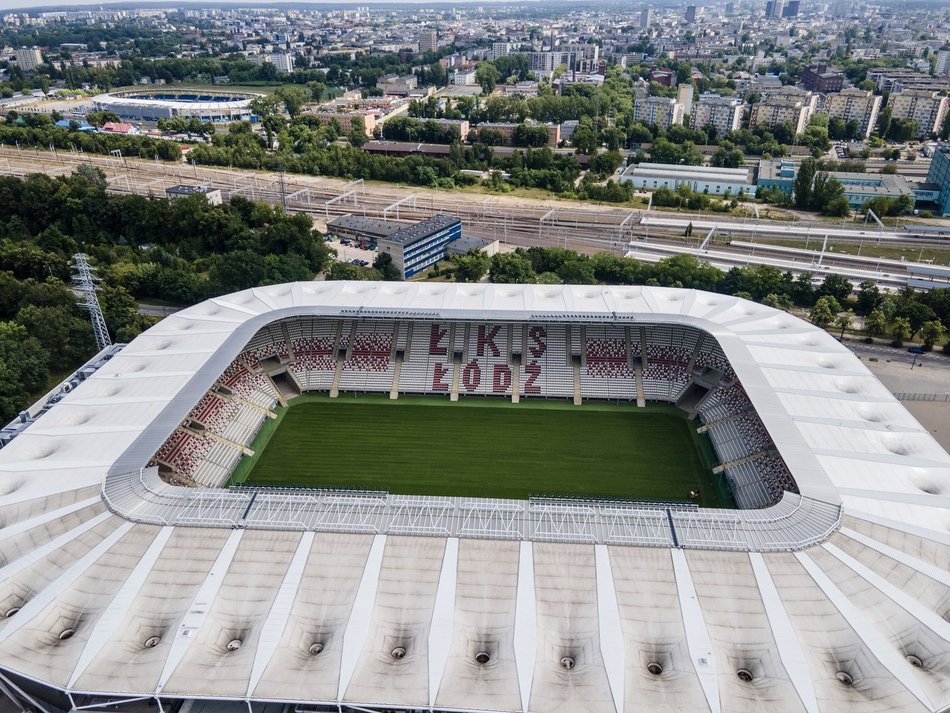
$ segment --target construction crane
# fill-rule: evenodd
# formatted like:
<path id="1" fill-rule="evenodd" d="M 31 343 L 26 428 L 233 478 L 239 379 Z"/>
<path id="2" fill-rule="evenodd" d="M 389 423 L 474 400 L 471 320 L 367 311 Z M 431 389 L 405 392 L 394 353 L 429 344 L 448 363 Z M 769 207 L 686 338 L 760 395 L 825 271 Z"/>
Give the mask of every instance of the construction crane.
<path id="1" fill-rule="evenodd" d="M 98 350 L 102 350 L 112 344 L 96 293 L 98 278 L 95 273 L 95 269 L 89 264 L 87 254 L 79 253 L 72 256 L 72 278 L 73 286 L 80 296 L 80 306 L 89 313 Z"/>

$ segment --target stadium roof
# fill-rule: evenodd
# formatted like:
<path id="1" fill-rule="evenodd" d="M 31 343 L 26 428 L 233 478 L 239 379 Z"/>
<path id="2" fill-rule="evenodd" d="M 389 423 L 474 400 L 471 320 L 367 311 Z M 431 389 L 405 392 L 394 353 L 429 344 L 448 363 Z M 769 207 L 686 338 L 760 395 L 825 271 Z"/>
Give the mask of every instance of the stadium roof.
<path id="1" fill-rule="evenodd" d="M 0 608 L 12 615 L 0 621 L 0 683 L 41 682 L 78 696 L 181 697 L 345 703 L 369 708 L 510 711 L 817 711 L 942 710 L 950 704 L 950 457 L 853 355 L 828 334 L 783 312 L 728 296 L 664 288 L 317 282 L 264 287 L 216 298 L 169 316 L 135 340 L 0 452 Z M 175 488 L 140 470 L 256 331 L 271 320 L 301 315 L 353 318 L 665 323 L 694 326 L 716 337 L 802 491 L 767 510 L 700 513 L 691 539 L 680 546 L 630 547 L 608 539 L 569 542 L 543 537 L 497 540 L 394 528 L 365 527 L 372 520 L 268 519 L 244 499 L 246 518 L 232 519 L 229 490 L 188 501 L 198 489 Z M 715 538 L 714 518 L 759 535 L 723 543 Z M 757 540 L 764 531 L 782 532 L 801 541 Z M 359 505 L 336 501 L 332 506 L 351 517 Z M 281 506 L 261 495 L 273 515 Z"/>

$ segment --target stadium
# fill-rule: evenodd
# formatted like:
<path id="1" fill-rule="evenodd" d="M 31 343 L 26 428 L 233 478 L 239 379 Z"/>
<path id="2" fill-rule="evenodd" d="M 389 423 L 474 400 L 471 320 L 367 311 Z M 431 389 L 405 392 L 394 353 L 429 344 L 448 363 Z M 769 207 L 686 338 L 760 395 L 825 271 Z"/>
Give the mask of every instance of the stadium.
<path id="1" fill-rule="evenodd" d="M 785 313 L 734 297 L 674 288 L 345 282 L 310 282 L 263 287 L 212 299 L 166 318 L 118 352 L 0 450 L 0 690 L 22 710 L 294 711 L 565 712 L 676 711 L 943 711 L 950 697 L 950 457 L 850 351 L 825 332 Z"/>
<path id="2" fill-rule="evenodd" d="M 127 90 L 98 95 L 92 99 L 96 110 L 114 112 L 122 119 L 134 121 L 153 121 L 177 117 L 215 123 L 248 120 L 252 118 L 251 101 L 259 95 L 236 92 L 217 92 L 178 90 Z"/>

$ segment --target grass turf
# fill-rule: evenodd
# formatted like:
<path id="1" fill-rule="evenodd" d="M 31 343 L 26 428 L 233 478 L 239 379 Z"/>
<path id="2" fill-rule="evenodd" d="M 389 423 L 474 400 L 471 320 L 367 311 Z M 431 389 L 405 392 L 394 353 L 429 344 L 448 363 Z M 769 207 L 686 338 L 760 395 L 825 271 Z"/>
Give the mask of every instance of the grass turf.
<path id="1" fill-rule="evenodd" d="M 671 407 L 637 408 L 631 405 L 588 404 L 578 407 L 563 401 L 527 401 L 517 405 L 501 400 L 471 399 L 453 403 L 441 398 L 401 398 L 396 401 L 371 397 L 330 399 L 310 395 L 293 400 L 271 432 L 258 437 L 252 447 L 260 450 L 244 470 L 247 485 L 324 487 L 378 490 L 406 494 L 524 499 L 532 495 L 637 499 L 687 499 L 690 490 L 701 489 L 700 505 L 725 507 L 716 493 L 709 468 L 702 463 L 694 432 L 683 413 Z"/>

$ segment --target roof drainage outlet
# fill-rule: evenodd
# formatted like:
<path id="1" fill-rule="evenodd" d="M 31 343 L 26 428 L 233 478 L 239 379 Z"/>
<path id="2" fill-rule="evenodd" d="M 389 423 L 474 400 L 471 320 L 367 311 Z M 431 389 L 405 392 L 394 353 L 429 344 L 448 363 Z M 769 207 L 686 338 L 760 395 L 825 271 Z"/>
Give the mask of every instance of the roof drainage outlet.
<path id="1" fill-rule="evenodd" d="M 151 636 L 145 640 L 144 645 L 145 648 L 153 648 L 157 646 L 161 641 L 160 637 L 156 636 Z"/>
<path id="2" fill-rule="evenodd" d="M 324 644 L 321 642 L 315 642 L 310 646 L 308 650 L 311 655 L 319 655 L 324 649 Z"/>
<path id="3" fill-rule="evenodd" d="M 12 607 L 5 612 L 4 616 L 5 618 L 9 618 L 13 616 L 20 611 L 20 607 Z"/>
<path id="4" fill-rule="evenodd" d="M 58 636 L 59 640 L 67 640 L 71 638 L 75 634 L 75 630 L 71 628 L 67 628 L 62 630 Z"/>
<path id="5" fill-rule="evenodd" d="M 835 678 L 842 684 L 846 686 L 851 686 L 853 683 L 853 677 L 848 673 L 844 671 L 839 671 L 835 674 Z"/>
<path id="6" fill-rule="evenodd" d="M 917 668 L 923 667 L 923 663 L 921 659 L 915 655 L 910 654 L 905 657 L 908 663 Z"/>
<path id="7" fill-rule="evenodd" d="M 229 641 L 227 645 L 227 650 L 232 652 L 237 650 L 241 648 L 242 644 L 242 640 L 238 639 L 234 639 Z"/>
<path id="8" fill-rule="evenodd" d="M 487 652 L 481 651 L 475 655 L 475 660 L 478 664 L 483 665 L 487 664 L 490 660 L 490 656 Z"/>
<path id="9" fill-rule="evenodd" d="M 572 670 L 575 666 L 575 660 L 571 657 L 566 656 L 561 658 L 559 664 L 560 662 L 561 667 L 567 670 Z"/>
<path id="10" fill-rule="evenodd" d="M 392 649 L 391 654 L 392 658 L 398 660 L 404 658 L 406 654 L 406 648 L 399 646 Z"/>
<path id="11" fill-rule="evenodd" d="M 663 670 L 662 666 L 656 662 L 651 662 L 647 664 L 647 669 L 649 673 L 655 676 L 658 676 L 662 674 Z"/>
<path id="12" fill-rule="evenodd" d="M 742 668 L 737 671 L 737 677 L 744 682 L 748 683 L 753 680 L 753 676 L 751 672 L 747 669 Z"/>

